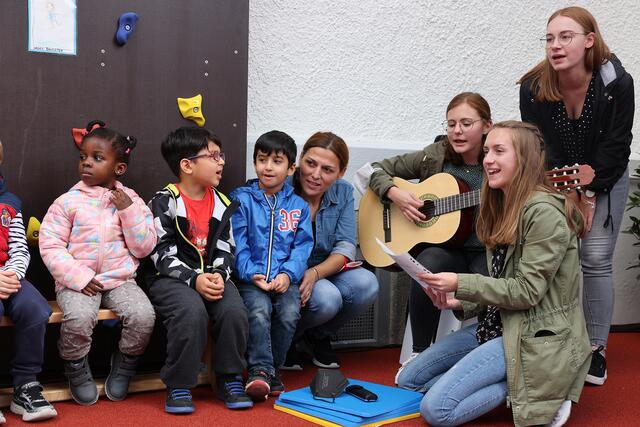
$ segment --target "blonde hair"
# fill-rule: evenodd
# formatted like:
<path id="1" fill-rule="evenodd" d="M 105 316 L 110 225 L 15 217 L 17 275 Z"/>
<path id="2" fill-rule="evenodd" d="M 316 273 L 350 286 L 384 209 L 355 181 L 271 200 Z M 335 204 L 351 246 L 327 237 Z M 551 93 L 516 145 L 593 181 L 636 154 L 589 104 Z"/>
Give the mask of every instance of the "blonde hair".
<path id="1" fill-rule="evenodd" d="M 508 129 L 516 156 L 516 167 L 515 172 L 507 191 L 489 188 L 487 179 L 484 180 L 481 191 L 481 200 L 480 211 L 476 228 L 477 237 L 488 247 L 492 249 L 499 244 L 514 244 L 517 238 L 518 224 L 525 204 L 535 191 L 556 192 L 547 184 L 544 166 L 544 142 L 541 132 L 536 126 L 529 123 L 516 121 L 506 121 L 494 124 L 493 129 Z M 582 215 L 573 201 L 567 198 L 565 202 L 565 213 L 569 227 L 577 233 L 582 234 Z"/>
<path id="2" fill-rule="evenodd" d="M 604 41 L 596 20 L 590 12 L 582 7 L 574 6 L 558 10 L 551 15 L 547 22 L 547 26 L 555 17 L 562 16 L 572 19 L 580 25 L 585 33 L 594 33 L 594 43 L 592 47 L 586 49 L 584 60 L 584 64 L 588 72 L 600 69 L 603 64 L 611 59 L 612 55 L 609 48 Z M 542 102 L 546 101 L 553 102 L 557 102 L 563 99 L 559 89 L 558 73 L 553 69 L 545 54 L 545 59 L 539 63 L 519 79 L 518 84 L 531 79 L 531 90 L 537 102 Z"/>

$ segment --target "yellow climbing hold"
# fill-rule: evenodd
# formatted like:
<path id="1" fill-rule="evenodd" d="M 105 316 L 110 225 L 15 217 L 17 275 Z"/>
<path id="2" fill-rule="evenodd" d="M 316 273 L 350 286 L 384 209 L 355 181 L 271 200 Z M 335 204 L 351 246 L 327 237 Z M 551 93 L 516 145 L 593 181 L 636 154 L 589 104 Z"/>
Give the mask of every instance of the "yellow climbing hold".
<path id="1" fill-rule="evenodd" d="M 203 127 L 205 123 L 205 119 L 202 112 L 202 96 L 203 95 L 199 94 L 190 98 L 177 98 L 177 101 L 181 114 L 185 119 L 193 121 L 199 126 Z"/>
<path id="2" fill-rule="evenodd" d="M 26 232 L 27 242 L 29 246 L 38 246 L 39 238 L 39 232 L 41 224 L 39 220 L 34 217 L 30 217 L 28 223 L 27 231 Z"/>

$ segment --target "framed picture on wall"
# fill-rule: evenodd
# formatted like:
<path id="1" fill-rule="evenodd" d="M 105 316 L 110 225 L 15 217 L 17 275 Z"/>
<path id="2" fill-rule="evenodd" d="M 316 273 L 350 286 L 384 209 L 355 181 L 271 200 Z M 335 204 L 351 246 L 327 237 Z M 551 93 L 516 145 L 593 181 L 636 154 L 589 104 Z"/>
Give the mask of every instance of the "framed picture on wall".
<path id="1" fill-rule="evenodd" d="M 77 28 L 76 15 L 77 7 L 76 0 L 28 0 L 29 37 L 28 50 L 34 52 L 39 52 L 63 55 L 77 55 Z"/>

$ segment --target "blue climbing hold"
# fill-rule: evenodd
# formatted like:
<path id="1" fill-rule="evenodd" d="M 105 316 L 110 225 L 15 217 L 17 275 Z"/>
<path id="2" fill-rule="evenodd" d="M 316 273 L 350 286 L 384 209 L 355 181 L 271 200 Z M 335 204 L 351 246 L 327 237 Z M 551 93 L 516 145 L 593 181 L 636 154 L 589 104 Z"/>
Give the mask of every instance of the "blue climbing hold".
<path id="1" fill-rule="evenodd" d="M 134 12 L 128 12 L 121 15 L 118 21 L 118 28 L 116 32 L 115 38 L 118 44 L 122 46 L 122 45 L 126 44 L 128 40 L 134 32 L 137 21 L 139 20 L 139 16 Z"/>

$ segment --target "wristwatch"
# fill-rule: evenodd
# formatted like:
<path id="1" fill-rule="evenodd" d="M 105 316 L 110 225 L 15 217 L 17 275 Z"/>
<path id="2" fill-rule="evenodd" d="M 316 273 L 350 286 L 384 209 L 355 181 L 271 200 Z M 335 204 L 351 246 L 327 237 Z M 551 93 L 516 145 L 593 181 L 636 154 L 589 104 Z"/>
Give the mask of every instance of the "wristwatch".
<path id="1" fill-rule="evenodd" d="M 584 193 L 587 198 L 592 198 L 597 194 L 594 191 L 590 190 L 586 190 Z"/>

